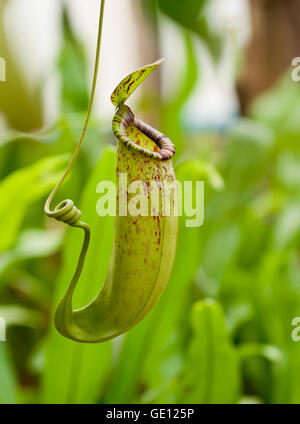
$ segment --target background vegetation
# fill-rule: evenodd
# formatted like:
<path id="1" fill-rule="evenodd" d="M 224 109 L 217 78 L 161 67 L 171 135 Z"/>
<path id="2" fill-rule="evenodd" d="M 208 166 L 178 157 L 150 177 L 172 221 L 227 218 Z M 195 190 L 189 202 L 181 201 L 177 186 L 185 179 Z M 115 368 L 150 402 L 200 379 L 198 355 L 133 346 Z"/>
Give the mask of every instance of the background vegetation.
<path id="1" fill-rule="evenodd" d="M 247 72 L 247 51 L 241 52 L 236 65 L 237 90 L 244 110 L 224 128 L 190 130 L 184 119 L 182 111 L 201 76 L 191 38 L 200 37 L 218 67 L 223 40 L 209 25 L 203 9 L 208 1 L 158 0 L 159 11 L 175 22 L 185 41 L 184 73 L 178 81 L 177 91 L 169 99 L 145 91 L 138 107 L 139 113 L 157 119 L 156 126 L 172 137 L 178 149 L 176 164 L 178 180 L 205 180 L 205 224 L 199 229 L 184 228 L 184 217 L 181 222 L 176 260 L 171 279 L 159 303 L 142 323 L 125 335 L 111 342 L 97 345 L 80 345 L 61 337 L 53 327 L 53 312 L 73 272 L 80 246 L 82 234 L 47 219 L 42 212 L 45 198 L 64 168 L 78 138 L 87 105 L 89 94 L 85 52 L 72 30 L 66 12 L 63 19 L 64 41 L 57 65 L 61 81 L 62 114 L 52 128 L 42 129 L 40 94 L 28 91 L 19 68 L 13 62 L 2 29 L 0 33 L 1 55 L 7 58 L 8 74 L 15 73 L 14 83 L 1 84 L 0 108 L 8 124 L 0 135 L 0 223 L 0 314 L 8 323 L 7 342 L 0 343 L 0 403 L 7 403 L 190 403 L 300 403 L 299 368 L 300 343 L 291 341 L 292 319 L 300 314 L 299 246 L 300 232 L 300 84 L 292 83 L 289 66 L 292 56 L 282 61 L 277 75 L 260 89 L 247 86 L 242 76 Z M 87 139 L 74 171 L 60 194 L 61 198 L 71 198 L 80 204 L 85 220 L 92 226 L 92 241 L 84 274 L 75 297 L 76 306 L 82 306 L 94 297 L 105 277 L 112 246 L 113 219 L 96 216 L 96 185 L 101 179 L 115 179 L 115 141 L 108 125 L 95 115 L 90 126 Z M 157 26 L 158 12 L 154 1 L 145 1 L 143 12 L 153 27 Z M 280 2 L 273 1 L 270 10 L 274 11 Z M 278 61 L 281 53 L 271 46 Z M 254 53 L 251 64 L 260 63 Z"/>

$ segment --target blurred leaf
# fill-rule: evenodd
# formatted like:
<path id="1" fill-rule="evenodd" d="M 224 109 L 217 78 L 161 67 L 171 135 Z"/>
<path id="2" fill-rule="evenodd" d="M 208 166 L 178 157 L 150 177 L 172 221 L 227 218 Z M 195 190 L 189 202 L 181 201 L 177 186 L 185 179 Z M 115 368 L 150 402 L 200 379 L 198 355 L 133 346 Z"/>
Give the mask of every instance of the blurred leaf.
<path id="1" fill-rule="evenodd" d="M 194 305 L 192 312 L 192 319 L 193 337 L 188 349 L 184 371 L 178 395 L 178 401 L 185 403 L 197 403 L 206 404 L 211 403 L 215 404 L 222 403 L 236 403 L 239 395 L 239 372 L 237 354 L 229 339 L 228 333 L 225 326 L 224 317 L 221 305 L 217 302 L 212 300 L 204 300 Z"/>
<path id="2" fill-rule="evenodd" d="M 226 146 L 222 160 L 221 172 L 228 188 L 224 194 L 224 198 L 221 204 L 227 201 L 229 205 L 234 201 L 248 203 L 257 189 L 255 184 L 264 180 L 271 164 L 269 166 L 270 155 L 275 144 L 276 138 L 274 131 L 266 124 L 245 118 L 243 118 L 234 124 L 228 133 Z"/>
<path id="3" fill-rule="evenodd" d="M 300 133 L 300 127 L 299 117 L 300 107 L 300 85 L 293 82 L 289 73 L 279 81 L 277 85 L 258 98 L 253 104 L 250 111 L 250 116 L 256 120 L 265 123 L 273 129 L 279 132 L 294 133 Z"/>
<path id="4" fill-rule="evenodd" d="M 274 144 L 275 138 L 274 132 L 265 124 L 259 121 L 252 120 L 248 118 L 242 118 L 235 123 L 230 130 L 229 135 L 231 143 L 238 144 L 238 143 L 242 146 L 247 147 L 247 145 L 253 145 L 258 147 L 256 148 L 266 149 L 270 147 Z"/>
<path id="5" fill-rule="evenodd" d="M 264 358 L 271 362 L 276 363 L 282 364 L 286 359 L 283 352 L 277 346 L 271 345 L 266 345 L 254 343 L 243 343 L 238 350 L 239 357 L 241 361 L 253 356 L 259 356 Z"/>
<path id="6" fill-rule="evenodd" d="M 45 363 L 45 341 L 44 339 L 41 343 L 37 344 L 33 350 L 30 356 L 28 363 L 28 368 L 29 368 L 31 372 L 38 374 L 42 374 L 44 369 Z"/>
<path id="7" fill-rule="evenodd" d="M 288 188 L 299 190 L 300 172 L 300 156 L 298 153 L 290 151 L 283 151 L 279 156 L 276 166 L 277 176 L 281 184 L 285 185 Z"/>
<path id="8" fill-rule="evenodd" d="M 56 142 L 60 137 L 62 132 L 58 125 L 42 130 L 29 133 L 24 133 L 10 129 L 7 130 L 1 133 L 0 138 L 0 147 L 1 147 L 9 143 L 15 142 L 30 141 L 34 141 L 43 143 L 48 144 Z"/>
<path id="9" fill-rule="evenodd" d="M 33 258 L 39 258 L 51 255 L 56 252 L 61 245 L 62 241 L 62 233 L 58 231 L 30 230 L 25 230 L 20 236 L 15 247 L 12 249 L 0 254 L 0 276 L 7 268 L 20 261 L 21 261 Z"/>
<path id="10" fill-rule="evenodd" d="M 228 134 L 228 145 L 224 153 L 224 160 L 228 169 L 228 177 L 231 179 L 226 183 L 230 183 L 230 189 L 234 190 L 236 185 L 245 186 L 253 184 L 253 179 L 257 180 L 261 175 L 261 171 L 265 172 L 265 168 L 261 168 L 265 166 L 266 157 L 275 142 L 275 136 L 272 130 L 264 124 L 244 118 L 233 125 Z"/>
<path id="11" fill-rule="evenodd" d="M 42 403 L 96 403 L 99 399 L 110 368 L 111 360 L 111 342 L 89 345 L 76 343 L 63 337 L 52 327 L 47 341 L 46 352 L 46 360 L 43 378 Z M 98 217 L 96 210 L 97 195 L 96 188 L 101 180 L 115 181 L 115 175 L 116 157 L 115 152 L 107 148 L 94 170 L 84 190 L 81 210 L 83 214 L 83 219 L 91 226 L 91 243 L 82 276 L 74 295 L 74 308 L 83 306 L 93 299 L 100 289 L 106 275 L 112 250 L 114 217 Z M 82 233 L 78 229 L 70 228 L 68 234 L 64 256 L 64 264 L 58 279 L 55 297 L 55 307 L 63 295 L 75 269 L 78 257 L 74 253 L 76 246 L 79 252 L 82 241 Z"/>
<path id="12" fill-rule="evenodd" d="M 300 346 L 299 342 L 294 342 L 291 338 L 288 350 L 288 359 L 287 363 L 285 367 L 277 367 L 274 373 L 275 378 L 274 381 L 274 386 L 272 391 L 273 399 L 273 403 L 288 404 L 300 404 L 300 390 L 299 383 L 300 373 L 299 364 Z"/>
<path id="13" fill-rule="evenodd" d="M 241 234 L 237 225 L 231 224 L 227 225 L 215 230 L 206 241 L 206 245 L 200 268 L 203 268 L 208 277 L 213 279 L 215 283 L 215 290 L 218 290 L 224 274 L 228 266 L 233 260 L 239 246 Z"/>
<path id="14" fill-rule="evenodd" d="M 207 23 L 205 15 L 205 8 L 208 4 L 210 0 L 184 0 L 186 1 L 178 0 L 172 0 L 172 3 L 168 0 L 158 0 L 158 4 L 161 10 L 172 19 L 187 29 L 192 31 L 201 37 L 206 43 L 215 58 L 219 57 L 221 50 L 221 40 L 214 34 L 212 32 Z"/>
<path id="15" fill-rule="evenodd" d="M 185 51 L 185 61 L 184 72 L 180 77 L 174 93 L 164 106 L 162 111 L 163 117 L 163 124 L 165 133 L 173 140 L 176 146 L 177 156 L 179 156 L 184 146 L 183 147 L 184 138 L 180 116 L 183 108 L 186 102 L 189 98 L 198 80 L 198 71 L 196 58 L 193 44 L 190 35 L 186 32 L 184 33 Z"/>
<path id="16" fill-rule="evenodd" d="M 87 58 L 83 47 L 75 35 L 72 29 L 67 12 L 64 8 L 63 13 L 63 27 L 64 41 L 60 55 L 58 64 L 62 81 L 62 98 L 64 111 L 85 111 L 88 107 L 89 97 L 87 79 Z"/>
<path id="17" fill-rule="evenodd" d="M 224 187 L 224 181 L 222 177 L 218 171 L 214 166 L 214 165 L 203 160 L 199 159 L 188 159 L 178 165 L 177 170 L 177 174 L 180 175 L 183 171 L 185 175 L 185 181 L 206 181 L 216 190 L 222 190 Z"/>
<path id="18" fill-rule="evenodd" d="M 14 305 L 10 306 L 0 306 L 0 316 L 5 319 L 7 326 L 27 326 L 35 328 L 40 328 L 44 323 L 45 326 L 45 320 L 42 314 L 36 311 L 31 310 L 26 308 Z"/>
<path id="19" fill-rule="evenodd" d="M 228 329 L 231 335 L 232 336 L 241 326 L 250 321 L 251 318 L 253 318 L 253 308 L 247 303 L 238 303 L 240 304 L 233 305 L 229 307 L 228 307 L 226 315 L 226 321 Z"/>
<path id="20" fill-rule="evenodd" d="M 17 383 L 11 364 L 9 360 L 9 356 L 7 350 L 7 346 L 5 342 L 0 342 L 0 373 L 1 377 L 0 390 L 0 404 L 16 404 L 17 400 L 16 395 Z"/>
<path id="21" fill-rule="evenodd" d="M 288 205 L 280 212 L 276 221 L 273 228 L 273 232 L 272 243 L 274 247 L 278 249 L 282 249 L 294 241 L 299 237 L 300 231 L 300 201 Z"/>
<path id="22" fill-rule="evenodd" d="M 280 211 L 280 210 L 284 204 L 284 196 L 282 192 L 278 190 L 274 191 L 270 190 L 269 191 L 262 193 L 262 195 L 256 197 L 250 205 L 251 210 L 256 217 L 262 220 L 267 218 L 272 215 Z"/>
<path id="23" fill-rule="evenodd" d="M 12 173 L 0 183 L 0 196 L 3 200 L 0 206 L 0 217 L 2 224 L 2 230 L 0 244 L 0 252 L 10 248 L 15 242 L 21 225 L 26 214 L 34 201 L 44 196 L 55 183 L 60 175 L 59 171 L 66 162 L 66 156 L 63 156 L 46 158 L 29 167 L 18 170 Z"/>

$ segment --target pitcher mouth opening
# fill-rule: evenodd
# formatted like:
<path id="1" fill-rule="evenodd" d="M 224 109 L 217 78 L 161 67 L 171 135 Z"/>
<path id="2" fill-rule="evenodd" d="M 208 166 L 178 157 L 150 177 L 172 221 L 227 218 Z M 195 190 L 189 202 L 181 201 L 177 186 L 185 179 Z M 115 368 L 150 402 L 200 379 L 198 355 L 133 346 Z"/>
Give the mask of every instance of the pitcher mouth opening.
<path id="1" fill-rule="evenodd" d="M 168 137 L 135 117 L 129 106 L 123 105 L 118 110 L 113 120 L 113 129 L 114 133 L 119 140 L 131 148 L 142 153 L 148 157 L 152 157 L 159 160 L 167 160 L 172 158 L 176 151 L 175 145 L 173 143 Z M 152 151 L 137 144 L 128 136 L 127 130 L 132 125 L 152 141 L 159 147 L 159 151 Z"/>

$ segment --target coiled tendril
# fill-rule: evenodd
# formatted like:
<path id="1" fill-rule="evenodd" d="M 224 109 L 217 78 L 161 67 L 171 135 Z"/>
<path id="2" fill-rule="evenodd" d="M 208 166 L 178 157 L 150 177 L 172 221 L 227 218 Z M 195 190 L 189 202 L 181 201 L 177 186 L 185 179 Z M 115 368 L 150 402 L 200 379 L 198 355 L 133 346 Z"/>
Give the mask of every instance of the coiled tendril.
<path id="1" fill-rule="evenodd" d="M 77 224 L 80 219 L 82 215 L 81 211 L 75 206 L 73 201 L 69 199 L 67 199 L 58 204 L 55 208 L 53 212 L 51 212 L 51 217 L 55 218 L 57 221 L 62 222 L 71 226 L 73 226 Z"/>

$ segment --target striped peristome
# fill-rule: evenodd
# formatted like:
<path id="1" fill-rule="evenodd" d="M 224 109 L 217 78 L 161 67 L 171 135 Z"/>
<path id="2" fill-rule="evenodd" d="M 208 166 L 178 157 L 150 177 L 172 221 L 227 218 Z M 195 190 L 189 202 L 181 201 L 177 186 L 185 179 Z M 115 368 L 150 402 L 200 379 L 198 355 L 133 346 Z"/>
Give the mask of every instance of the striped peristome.
<path id="1" fill-rule="evenodd" d="M 174 156 L 176 149 L 172 141 L 165 135 L 135 117 L 133 113 L 129 107 L 125 105 L 121 105 L 117 111 L 113 119 L 113 131 L 118 140 L 130 147 L 142 153 L 146 156 L 161 160 L 166 160 L 170 159 Z M 132 125 L 140 131 L 156 144 L 160 149 L 157 151 L 152 151 L 140 146 L 133 141 L 131 139 L 128 134 L 128 128 Z"/>

